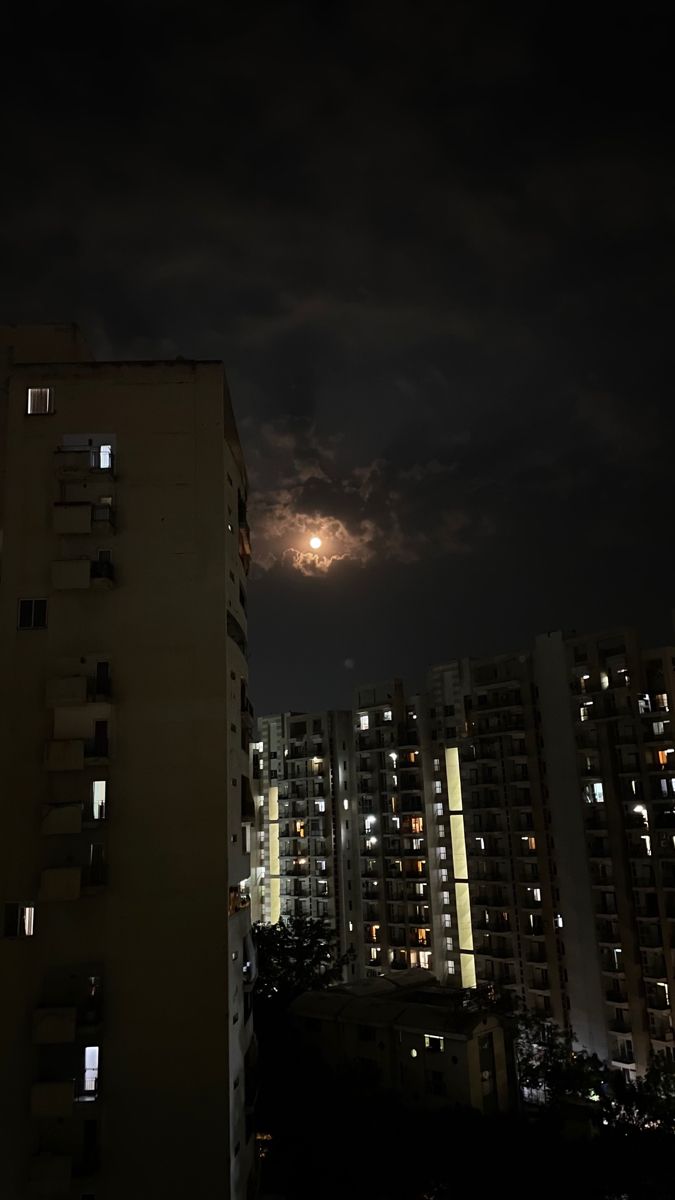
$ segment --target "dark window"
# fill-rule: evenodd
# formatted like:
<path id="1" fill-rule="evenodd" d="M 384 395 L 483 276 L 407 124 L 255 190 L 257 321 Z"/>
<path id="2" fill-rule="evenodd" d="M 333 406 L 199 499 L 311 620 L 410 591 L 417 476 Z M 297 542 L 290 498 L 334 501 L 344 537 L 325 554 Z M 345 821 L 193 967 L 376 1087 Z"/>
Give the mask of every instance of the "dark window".
<path id="1" fill-rule="evenodd" d="M 247 643 L 246 636 L 243 629 L 231 612 L 227 613 L 227 633 L 237 645 L 245 657 L 247 654 Z"/>
<path id="2" fill-rule="evenodd" d="M 429 1074 L 429 1090 L 432 1095 L 440 1096 L 444 1095 L 446 1090 L 444 1078 L 442 1073 L 434 1071 Z"/>
<path id="3" fill-rule="evenodd" d="M 18 605 L 18 627 L 20 630 L 31 629 L 43 629 L 47 627 L 47 603 L 46 599 L 20 599 Z"/>
<path id="4" fill-rule="evenodd" d="M 444 711 L 446 716 L 454 716 L 455 712 L 454 705 L 445 705 Z"/>
<path id="5" fill-rule="evenodd" d="M 374 1042 L 376 1037 L 376 1031 L 374 1027 L 364 1026 L 358 1026 L 358 1040 L 362 1042 Z"/>
<path id="6" fill-rule="evenodd" d="M 96 669 L 96 693 L 100 695 L 110 695 L 110 665 L 108 661 L 97 662 Z"/>

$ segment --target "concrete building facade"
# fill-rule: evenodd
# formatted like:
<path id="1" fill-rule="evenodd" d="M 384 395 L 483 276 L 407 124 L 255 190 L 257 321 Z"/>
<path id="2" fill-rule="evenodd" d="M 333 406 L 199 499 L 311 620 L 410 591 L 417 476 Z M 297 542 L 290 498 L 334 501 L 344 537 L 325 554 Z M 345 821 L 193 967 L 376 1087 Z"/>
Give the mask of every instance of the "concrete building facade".
<path id="1" fill-rule="evenodd" d="M 306 992 L 293 1003 L 290 1012 L 297 1026 L 299 1038 L 308 1046 L 313 1062 L 321 1062 L 337 1073 L 352 1069 L 368 1082 L 400 1095 L 406 1103 L 431 1110 L 450 1104 L 473 1108 L 484 1114 L 510 1111 L 516 1103 L 512 1044 L 499 1017 L 491 1012 L 469 1011 L 453 1003 L 454 993 L 438 984 L 432 973 L 419 969 L 404 969 L 323 991 Z"/>
<path id="2" fill-rule="evenodd" d="M 262 865 L 264 873 L 263 920 L 275 922 L 284 917 L 324 918 L 336 932 L 342 953 L 354 943 L 354 921 L 352 911 L 351 840 L 354 836 L 352 792 L 353 775 L 351 713 L 337 710 L 313 713 L 285 713 L 261 717 L 258 722 L 258 741 L 252 755 L 257 762 L 255 783 L 263 814 Z"/>
<path id="3" fill-rule="evenodd" d="M 199 1195 L 245 1197 L 255 1157 L 246 1063 L 251 1054 L 250 987 L 254 970 L 246 890 L 251 802 L 247 763 L 252 711 L 247 697 L 246 580 L 250 551 L 246 512 L 246 475 L 222 364 L 191 362 L 95 362 L 74 329 L 9 328 L 0 334 L 0 510 L 1 514 L 0 663 L 4 707 L 0 729 L 0 1054 L 4 1079 L 0 1095 L 0 1192 L 9 1200 L 32 1196 L 80 1200 Z"/>

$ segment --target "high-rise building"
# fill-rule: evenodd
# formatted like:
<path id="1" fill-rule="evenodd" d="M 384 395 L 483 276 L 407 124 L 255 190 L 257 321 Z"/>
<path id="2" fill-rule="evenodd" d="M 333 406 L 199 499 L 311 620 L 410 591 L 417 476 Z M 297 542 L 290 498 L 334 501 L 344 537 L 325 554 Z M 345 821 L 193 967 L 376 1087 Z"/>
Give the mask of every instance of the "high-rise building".
<path id="1" fill-rule="evenodd" d="M 263 808 L 263 854 L 264 883 L 263 920 L 276 922 L 282 917 L 324 918 L 336 932 L 342 953 L 355 941 L 352 896 L 350 839 L 354 838 L 351 807 L 352 751 L 352 719 L 348 710 L 311 713 L 284 713 L 258 718 L 258 745 L 253 751 L 254 766 L 257 757 L 256 784 Z"/>
<path id="2" fill-rule="evenodd" d="M 452 833 L 452 923 L 458 934 L 461 968 L 474 956 L 476 979 L 514 992 L 528 1007 L 572 1030 L 577 1042 L 631 1075 L 644 1070 L 655 1053 L 673 1058 L 673 923 L 675 919 L 675 744 L 671 722 L 675 647 L 644 651 L 634 630 L 622 630 L 582 637 L 557 633 L 537 637 L 533 653 L 458 661 L 430 672 L 429 699 L 436 766 L 445 758 L 445 775 L 437 789 L 449 808 Z M 443 719 L 449 712 L 455 727 L 443 728 Z"/>
<path id="3" fill-rule="evenodd" d="M 433 970 L 438 980 L 445 981 L 454 968 L 451 899 L 448 886 L 452 874 L 448 857 L 449 822 L 441 811 L 441 799 L 434 789 L 425 697 L 406 696 L 400 678 L 388 682 L 359 688 L 355 697 L 356 802 L 358 807 L 359 856 L 354 862 L 358 875 L 354 890 L 360 907 L 357 923 L 361 933 L 358 949 L 360 973 L 370 976 L 389 970 L 419 967 Z"/>
<path id="4" fill-rule="evenodd" d="M 251 712 L 247 696 L 246 578 L 250 554 L 246 512 L 246 474 L 222 364 L 215 362 L 95 362 L 75 329 L 15 327 L 0 331 L 0 516 L 1 520 L 0 665 L 3 705 L 0 735 L 0 1191 L 4 1200 L 35 1196 L 80 1200 L 145 1200 L 149 1196 L 245 1197 L 253 1162 L 250 990 L 254 969 L 245 881 L 252 806 L 247 767 Z"/>

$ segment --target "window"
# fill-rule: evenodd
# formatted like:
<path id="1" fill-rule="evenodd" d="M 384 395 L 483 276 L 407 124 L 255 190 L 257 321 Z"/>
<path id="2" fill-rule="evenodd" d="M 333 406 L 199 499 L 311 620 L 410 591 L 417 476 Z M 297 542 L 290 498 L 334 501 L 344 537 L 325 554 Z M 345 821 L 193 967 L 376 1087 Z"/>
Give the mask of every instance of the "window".
<path id="1" fill-rule="evenodd" d="M 104 444 L 99 447 L 99 466 L 101 470 L 110 470 L 112 463 L 112 445 L 108 444 Z"/>
<path id="2" fill-rule="evenodd" d="M 450 975 L 454 975 L 456 970 L 456 965 L 453 959 L 449 959 L 447 964 L 448 974 Z"/>
<path id="3" fill-rule="evenodd" d="M 433 763 L 433 768 L 435 772 L 439 772 L 440 770 L 440 759 L 438 758 L 434 758 Z"/>
<path id="4" fill-rule="evenodd" d="M 442 794 L 442 782 L 439 778 L 439 780 L 434 780 L 434 794 Z"/>
<path id="5" fill-rule="evenodd" d="M 385 710 L 383 714 L 383 719 L 387 722 L 391 722 L 393 718 L 392 710 Z"/>
<path id="6" fill-rule="evenodd" d="M 46 599 L 20 599 L 18 603 L 18 630 L 37 629 L 45 629 L 47 626 L 47 603 Z"/>
<path id="7" fill-rule="evenodd" d="M 442 1072 L 437 1072 L 435 1071 L 430 1073 L 429 1080 L 429 1090 L 433 1096 L 443 1096 L 446 1092 L 445 1081 Z"/>
<path id="8" fill-rule="evenodd" d="M 54 412 L 54 395 L 53 388 L 47 387 L 29 387 L 27 390 L 27 408 L 26 410 L 28 415 L 47 415 Z"/>
<path id="9" fill-rule="evenodd" d="M 92 784 L 92 807 L 94 820 L 104 820 L 106 813 L 106 803 L 107 781 L 103 780 L 95 780 Z"/>
<path id="10" fill-rule="evenodd" d="M 99 1046 L 86 1046 L 84 1056 L 84 1073 L 83 1088 L 85 1096 L 92 1097 L 96 1095 L 98 1087 L 99 1059 Z"/>
<path id="11" fill-rule="evenodd" d="M 367 731 L 369 728 L 369 717 L 367 713 L 359 714 L 359 729 L 362 731 Z"/>
<path id="12" fill-rule="evenodd" d="M 4 907 L 4 927 L 3 932 L 5 937 L 14 938 L 24 938 L 34 935 L 34 907 L 18 903 L 7 903 Z"/>
<path id="13" fill-rule="evenodd" d="M 444 1038 L 441 1036 L 431 1035 L 425 1034 L 425 1048 L 431 1052 L 439 1053 L 444 1051 Z"/>

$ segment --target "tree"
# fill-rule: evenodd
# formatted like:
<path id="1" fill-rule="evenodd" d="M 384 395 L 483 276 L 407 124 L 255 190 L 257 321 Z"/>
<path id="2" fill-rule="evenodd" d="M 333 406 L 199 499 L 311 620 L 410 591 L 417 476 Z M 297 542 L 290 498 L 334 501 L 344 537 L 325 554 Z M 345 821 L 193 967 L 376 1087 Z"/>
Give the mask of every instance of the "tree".
<path id="1" fill-rule="evenodd" d="M 285 1008 L 304 991 L 325 988 L 342 979 L 345 966 L 351 960 L 352 954 L 339 955 L 336 935 L 323 918 L 288 917 L 275 924 L 256 923 L 253 927 L 253 935 L 258 957 L 258 973 L 255 996 L 259 1009 L 263 1005 Z"/>
<path id="2" fill-rule="evenodd" d="M 554 1106 L 568 1099 L 585 1100 L 597 1100 L 606 1085 L 608 1072 L 597 1055 L 573 1048 L 573 1033 L 561 1029 L 555 1023 L 524 1009 L 517 1017 L 516 1058 L 520 1085 L 526 1095 L 533 1092 L 546 1103 Z"/>
<path id="3" fill-rule="evenodd" d="M 621 1071 L 611 1072 L 603 1102 L 603 1112 L 608 1123 L 619 1129 L 640 1131 L 657 1130 L 670 1135 L 675 1134 L 675 1063 L 661 1056 L 652 1060 L 644 1076 L 629 1081 Z"/>

